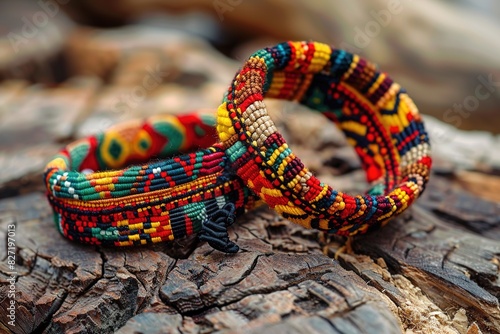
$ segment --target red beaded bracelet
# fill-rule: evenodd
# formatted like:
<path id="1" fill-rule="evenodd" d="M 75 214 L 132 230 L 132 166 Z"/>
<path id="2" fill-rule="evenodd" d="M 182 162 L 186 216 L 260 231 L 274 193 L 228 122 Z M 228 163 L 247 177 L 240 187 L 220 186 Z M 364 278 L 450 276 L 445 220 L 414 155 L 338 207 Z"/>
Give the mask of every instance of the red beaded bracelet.
<path id="1" fill-rule="evenodd" d="M 423 191 L 428 180 L 431 164 L 429 140 L 417 108 L 406 92 L 385 73 L 377 71 L 374 65 L 356 55 L 316 42 L 288 42 L 257 51 L 250 57 L 235 77 L 223 102 L 218 111 L 218 133 L 233 168 L 246 185 L 271 207 L 287 219 L 307 227 L 347 236 L 366 232 L 369 228 L 381 226 L 408 208 Z M 295 101 L 320 112 L 340 127 L 360 158 L 368 180 L 373 185 L 366 195 L 348 195 L 325 184 L 315 177 L 292 152 L 269 116 L 263 101 L 264 96 Z"/>

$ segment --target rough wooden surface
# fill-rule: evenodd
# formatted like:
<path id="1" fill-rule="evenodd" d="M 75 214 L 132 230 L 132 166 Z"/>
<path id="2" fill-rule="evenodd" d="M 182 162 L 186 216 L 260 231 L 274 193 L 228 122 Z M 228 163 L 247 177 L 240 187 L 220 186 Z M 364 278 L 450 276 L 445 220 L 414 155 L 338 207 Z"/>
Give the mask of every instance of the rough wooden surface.
<path id="1" fill-rule="evenodd" d="M 178 112 L 194 108 L 212 106 L 207 112 L 213 112 L 237 64 L 217 55 L 203 43 L 185 41 L 176 48 L 163 47 L 152 53 L 150 46 L 136 54 L 117 43 L 108 64 L 114 74 L 106 79 L 98 68 L 55 87 L 35 85 L 22 81 L 0 82 L 0 213 L 0 307 L 5 310 L 9 304 L 7 280 L 11 271 L 7 264 L 7 225 L 16 225 L 16 327 L 10 326 L 5 312 L 0 312 L 0 332 L 33 333 L 374 333 L 499 333 L 500 323 L 500 200 L 498 196 L 499 174 L 497 137 L 486 134 L 467 134 L 470 140 L 480 142 L 473 155 L 467 154 L 473 146 L 453 146 L 455 155 L 437 154 L 435 171 L 426 193 L 408 213 L 392 222 L 384 229 L 350 241 L 299 227 L 281 218 L 264 206 L 241 218 L 230 230 L 230 236 L 242 249 L 235 255 L 221 254 L 193 237 L 173 244 L 121 250 L 72 244 L 60 236 L 54 225 L 41 180 L 42 166 L 66 141 L 106 127 L 117 121 L 160 112 Z M 294 105 L 272 102 L 269 109 L 296 151 L 321 179 L 345 191 L 359 192 L 366 188 L 358 160 L 339 132 L 317 115 L 302 112 Z M 116 111 L 117 95 L 128 94 L 141 83 L 149 68 L 158 66 L 170 73 L 141 100 L 128 105 L 127 112 Z M 98 44 L 104 37 L 97 34 L 82 40 L 76 54 L 73 40 L 66 46 L 68 55 L 79 54 L 79 59 L 70 59 L 81 68 L 93 69 L 88 54 L 110 47 L 108 43 Z M 456 137 L 463 135 L 430 120 L 431 131 L 443 131 Z M 437 138 L 433 145 L 440 152 L 445 152 L 449 141 Z M 182 47 L 190 56 L 191 62 L 184 63 L 178 58 Z M 140 39 L 147 45 L 148 35 Z"/>

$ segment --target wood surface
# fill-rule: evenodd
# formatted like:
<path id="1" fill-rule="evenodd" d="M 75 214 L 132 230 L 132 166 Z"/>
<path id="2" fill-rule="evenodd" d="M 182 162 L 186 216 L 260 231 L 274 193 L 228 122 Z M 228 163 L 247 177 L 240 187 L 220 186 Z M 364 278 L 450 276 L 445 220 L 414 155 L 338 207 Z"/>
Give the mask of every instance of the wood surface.
<path id="1" fill-rule="evenodd" d="M 81 70 L 78 74 L 55 86 L 40 85 L 19 79 L 0 82 L 0 305 L 5 310 L 8 305 L 7 226 L 14 224 L 16 233 L 16 327 L 10 326 L 4 312 L 0 313 L 0 332 L 31 333 L 305 333 L 500 333 L 500 242 L 499 159 L 483 159 L 498 153 L 498 138 L 485 133 L 467 134 L 449 128 L 445 134 L 478 140 L 474 156 L 453 145 L 454 155 L 438 154 L 430 183 L 423 197 L 406 213 L 378 231 L 349 240 L 302 228 L 282 218 L 264 206 L 241 217 L 230 229 L 230 237 L 242 250 L 234 255 L 223 254 L 192 237 L 169 245 L 115 249 L 74 244 L 60 236 L 55 228 L 41 178 L 43 166 L 64 143 L 120 121 L 162 112 L 176 113 L 202 108 L 202 112 L 213 112 L 238 64 L 216 53 L 204 43 L 188 40 L 169 48 L 127 50 L 119 44 L 97 43 L 107 37 L 81 30 L 65 47 L 68 63 Z M 295 106 L 274 101 L 267 106 L 294 149 L 321 179 L 344 191 L 359 192 L 367 188 L 359 162 L 340 132 L 317 115 L 305 112 Z M 149 68 L 161 65 L 169 74 L 143 99 L 122 112 L 116 110 L 116 96 L 129 93 L 141 83 Z M 446 152 L 447 140 L 432 142 L 438 152 Z M 443 125 L 431 119 L 431 132 Z M 182 62 L 183 54 L 189 54 L 192 61 Z"/>

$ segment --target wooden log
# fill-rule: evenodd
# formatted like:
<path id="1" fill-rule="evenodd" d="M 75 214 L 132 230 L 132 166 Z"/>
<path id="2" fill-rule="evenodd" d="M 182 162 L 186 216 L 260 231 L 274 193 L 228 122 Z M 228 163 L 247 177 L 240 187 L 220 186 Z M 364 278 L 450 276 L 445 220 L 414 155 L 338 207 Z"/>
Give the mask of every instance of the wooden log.
<path id="1" fill-rule="evenodd" d="M 13 85 L 7 82 L 0 86 L 0 90 L 11 91 L 10 97 L 5 95 L 6 103 L 0 112 L 0 164 L 2 168 L 0 175 L 0 198 L 13 194 L 26 192 L 27 185 L 40 185 L 42 171 L 49 158 L 61 148 L 60 142 L 72 138 L 75 127 L 89 106 L 95 93 L 101 82 L 96 78 L 71 78 L 57 87 L 50 88 L 39 85 L 23 86 Z"/>
<path id="2" fill-rule="evenodd" d="M 229 330 L 255 330 L 259 327 L 272 332 L 276 327 L 291 330 L 303 322 L 320 333 L 345 328 L 361 334 L 374 326 L 387 333 L 398 333 L 402 330 L 387 298 L 360 278 L 320 252 L 319 246 L 310 241 L 310 233 L 297 226 L 281 224 L 279 229 L 273 228 L 279 218 L 265 208 L 250 214 L 231 231 L 231 236 L 243 250 L 235 255 L 228 255 L 215 251 L 205 244 L 197 248 L 185 259 L 176 260 L 166 255 L 161 247 L 117 250 L 87 247 L 71 243 L 59 236 L 54 228 L 49 209 L 41 193 L 33 194 L 0 201 L 0 212 L 2 216 L 1 232 L 5 234 L 7 224 L 15 223 L 16 227 L 18 255 L 17 308 L 15 333 L 42 331 L 47 333 L 70 332 L 95 332 L 110 333 L 123 326 L 120 332 L 131 333 L 152 317 L 147 314 L 160 312 L 158 319 L 147 325 L 154 329 L 157 321 L 168 328 L 182 319 L 182 326 L 196 326 L 200 331 Z M 303 247 L 300 253 L 275 250 L 268 240 L 284 238 L 293 231 L 295 242 Z M 3 262 L 0 268 L 1 279 L 5 282 L 8 270 Z M 7 320 L 3 314 L 0 323 L 7 329 Z M 303 244 L 313 246 L 306 252 Z M 0 303 L 6 308 L 6 298 Z"/>
<path id="3" fill-rule="evenodd" d="M 500 326 L 498 308 L 499 285 L 498 204 L 469 192 L 457 181 L 465 173 L 442 169 L 434 176 L 425 194 L 406 216 L 396 220 L 380 231 L 354 239 L 351 245 L 354 253 L 340 253 L 338 261 L 332 259 L 346 241 L 294 225 L 264 207 L 246 215 L 229 232 L 243 250 L 235 255 L 225 255 L 197 242 L 195 238 L 157 247 L 119 250 L 73 244 L 62 238 L 53 226 L 51 212 L 37 181 L 27 187 L 25 195 L 6 194 L 0 205 L 0 258 L 5 259 L 7 225 L 15 224 L 16 228 L 17 264 L 16 327 L 9 326 L 6 314 L 0 316 L 0 328 L 16 333 L 101 332 L 193 332 L 306 332 L 399 333 L 410 330 L 425 332 L 464 333 L 479 330 L 494 334 Z M 341 189 L 359 192 L 364 188 L 363 176 L 354 157 L 341 141 L 315 144 L 306 141 L 295 147 L 307 157 L 307 145 L 318 145 L 312 166 L 328 182 L 328 175 Z M 498 182 L 498 176 L 476 172 L 466 183 L 468 189 L 478 189 L 484 184 L 482 175 L 491 183 Z M 0 265 L 0 296 L 7 295 L 9 271 L 4 260 Z M 313 131 L 322 127 L 315 122 L 303 125 L 303 131 Z M 6 308 L 8 299 L 2 298 L 0 304 Z"/>
<path id="4" fill-rule="evenodd" d="M 228 255 L 212 250 L 207 244 L 197 244 L 195 239 L 184 244 L 186 258 L 173 259 L 171 250 L 164 247 L 121 249 L 92 248 L 71 243 L 59 236 L 53 226 L 50 210 L 40 192 L 0 201 L 1 232 L 6 234 L 6 224 L 16 224 L 18 255 L 18 306 L 16 334 L 36 330 L 48 333 L 69 332 L 112 332 L 131 333 L 168 332 L 175 328 L 180 332 L 244 332 L 351 333 L 401 333 L 403 329 L 430 332 L 461 333 L 473 324 L 487 333 L 495 333 L 500 326 L 498 265 L 499 243 L 462 226 L 460 221 L 442 220 L 439 215 L 425 206 L 440 183 L 435 182 L 421 202 L 405 217 L 394 221 L 378 232 L 355 239 L 352 244 L 355 254 L 341 253 L 338 262 L 328 257 L 337 252 L 342 241 L 289 223 L 267 209 L 262 208 L 246 215 L 230 231 L 230 236 L 242 249 L 237 255 Z M 3 262 L 0 266 L 3 283 L 7 278 L 7 269 Z M 6 318 L 0 318 L 4 328 L 8 328 Z"/>
<path id="5" fill-rule="evenodd" d="M 500 211 L 497 186 L 500 182 L 497 160 L 493 156 L 497 137 L 484 133 L 468 134 L 468 140 L 480 142 L 481 146 L 449 144 L 448 140 L 437 140 L 433 147 L 437 152 L 435 170 L 425 194 L 404 216 L 393 221 L 381 230 L 349 241 L 295 225 L 264 207 L 244 215 L 230 230 L 230 236 L 242 250 L 233 256 L 221 253 L 192 237 L 167 245 L 120 249 L 84 246 L 66 241 L 56 230 L 40 177 L 44 162 L 62 146 L 61 140 L 78 137 L 95 128 L 105 118 L 109 124 L 162 111 L 178 112 L 197 103 L 215 107 L 231 73 L 216 75 L 225 65 L 214 57 L 203 58 L 204 52 L 214 52 L 199 45 L 186 46 L 174 58 L 175 78 L 165 80 L 148 97 L 145 105 L 119 117 L 111 110 L 118 96 L 141 83 L 143 72 L 137 61 L 143 59 L 153 63 L 158 59 L 144 53 L 116 62 L 114 75 L 102 81 L 96 79 L 69 81 L 64 85 L 53 87 L 0 84 L 0 98 L 6 101 L 5 109 L 22 111 L 25 117 L 21 118 L 10 112 L 0 112 L 0 165 L 0 308 L 7 310 L 11 285 L 15 288 L 16 315 L 15 326 L 9 325 L 8 312 L 0 312 L 0 332 L 27 333 L 258 333 L 499 333 L 500 260 Z M 356 193 L 363 192 L 367 186 L 358 158 L 335 127 L 286 103 L 268 101 L 269 110 L 295 150 L 321 179 L 344 191 Z M 14 232 L 16 264 L 10 268 L 8 236 Z M 443 124 L 431 119 L 428 123 L 431 134 L 443 128 Z M 193 66 L 208 59 L 215 65 L 196 71 Z M 461 138 L 466 135 L 444 126 L 445 132 Z M 199 73 L 205 80 L 193 85 L 193 73 Z M 56 112 L 52 120 L 47 119 L 47 108 Z M 183 55 L 189 55 L 191 61 L 179 62 Z M 14 271 L 15 285 L 9 283 Z"/>

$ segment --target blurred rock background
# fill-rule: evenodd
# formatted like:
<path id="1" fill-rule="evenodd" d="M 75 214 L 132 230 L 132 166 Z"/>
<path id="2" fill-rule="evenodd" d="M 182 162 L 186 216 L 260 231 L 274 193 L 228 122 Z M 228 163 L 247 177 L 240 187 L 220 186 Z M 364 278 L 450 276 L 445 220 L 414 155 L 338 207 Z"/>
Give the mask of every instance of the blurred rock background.
<path id="1" fill-rule="evenodd" d="M 238 0 L 116 0 L 108 1 L 86 0 L 26 0 L 0 4 L 1 19 L 0 66 L 3 78 L 27 79 L 33 82 L 60 83 L 75 75 L 95 76 L 112 84 L 127 84 L 160 54 L 148 55 L 157 51 L 175 50 L 181 58 L 188 53 L 188 45 L 197 44 L 200 52 L 209 52 L 223 64 L 227 59 L 212 52 L 212 47 L 240 63 L 250 53 L 259 47 L 290 39 L 311 39 L 326 42 L 357 53 L 375 62 L 409 90 L 423 113 L 435 116 L 443 121 L 465 129 L 482 129 L 494 132 L 500 132 L 498 107 L 500 100 L 500 3 L 492 0 L 463 0 L 459 1 L 431 0 L 414 1 L 404 0 L 355 0 L 347 2 L 322 0 L 304 1 L 262 0 L 258 1 Z M 483 93 L 489 97 L 475 99 L 476 87 L 485 82 L 491 83 Z M 191 63 L 192 71 L 209 70 L 211 62 Z M 232 74 L 234 68 L 215 68 L 219 75 Z M 173 65 L 174 61 L 170 55 L 163 60 Z M 129 65 L 131 57 L 137 59 L 137 65 Z"/>
<path id="2" fill-rule="evenodd" d="M 24 177 L 32 170 L 40 171 L 49 156 L 60 148 L 62 142 L 104 129 L 118 121 L 165 112 L 176 113 L 197 110 L 213 113 L 235 72 L 249 54 L 261 47 L 292 39 L 304 39 L 322 41 L 359 54 L 376 63 L 409 91 L 422 113 L 432 116 L 428 121 L 435 154 L 461 166 L 477 168 L 478 163 L 499 167 L 500 99 L 500 4 L 492 0 L 466 0 L 458 1 L 436 0 L 354 0 L 347 2 L 324 0 L 299 1 L 267 0 L 252 1 L 248 0 L 21 0 L 0 3 L 0 163 L 5 171 L 0 176 L 0 183 Z M 275 117 L 284 116 L 283 111 L 295 112 L 298 108 L 275 101 Z M 324 121 L 310 122 L 312 133 L 321 133 Z M 488 132 L 455 132 L 455 128 Z M 293 129 L 294 120 L 289 120 L 288 127 Z M 301 144 L 314 148 L 315 142 Z M 311 118 L 310 113 L 295 119 Z"/>

